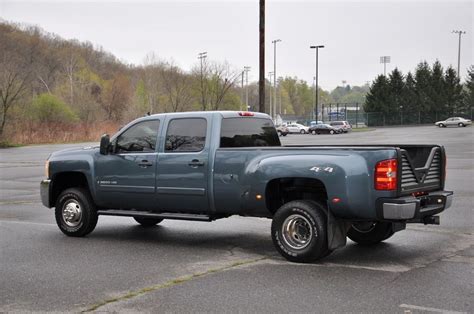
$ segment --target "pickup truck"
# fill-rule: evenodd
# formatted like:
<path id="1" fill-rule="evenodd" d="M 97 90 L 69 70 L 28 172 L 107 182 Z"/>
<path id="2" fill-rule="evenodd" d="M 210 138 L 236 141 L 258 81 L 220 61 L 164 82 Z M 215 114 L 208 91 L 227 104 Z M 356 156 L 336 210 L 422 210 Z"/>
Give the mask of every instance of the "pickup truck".
<path id="1" fill-rule="evenodd" d="M 68 236 L 81 237 L 93 231 L 100 215 L 132 217 L 144 227 L 152 227 L 166 219 L 210 221 L 235 215 L 272 218 L 271 234 L 275 247 L 283 257 L 294 262 L 309 262 L 325 257 L 334 250 L 345 245 L 347 237 L 361 245 L 372 245 L 387 239 L 410 223 L 439 224 L 439 213 L 452 204 L 453 191 L 444 191 L 446 160 L 444 147 L 437 145 L 300 146 L 282 146 L 271 118 L 264 113 L 221 111 L 217 112 L 192 112 L 155 114 L 132 121 L 111 138 L 107 135 L 102 136 L 99 147 L 63 150 L 50 155 L 45 166 L 46 178 L 40 184 L 42 203 L 49 208 L 55 208 L 55 218 L 60 230 Z"/>

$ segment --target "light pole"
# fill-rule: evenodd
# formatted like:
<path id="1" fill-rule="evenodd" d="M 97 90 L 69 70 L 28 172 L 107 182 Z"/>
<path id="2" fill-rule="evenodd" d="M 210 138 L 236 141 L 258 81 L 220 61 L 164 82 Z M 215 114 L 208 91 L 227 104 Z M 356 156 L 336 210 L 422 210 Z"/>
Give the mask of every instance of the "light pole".
<path id="1" fill-rule="evenodd" d="M 273 70 L 274 79 L 273 86 L 275 87 L 274 92 L 274 101 L 276 98 L 276 72 L 276 47 L 278 42 L 282 42 L 281 41 L 280 39 L 276 39 L 272 41 L 272 43 L 274 46 L 274 72 Z M 275 116 L 276 114 L 276 106 L 271 111 Z M 273 119 L 277 118 L 273 116 L 272 116 Z"/>
<path id="2" fill-rule="evenodd" d="M 318 52 L 319 48 L 324 48 L 324 45 L 313 45 L 309 47 L 311 48 L 309 49 L 315 49 L 316 52 L 315 57 L 316 62 L 315 71 L 315 108 L 313 108 L 313 115 L 317 124 L 318 116 Z"/>
<path id="3" fill-rule="evenodd" d="M 246 74 L 246 111 L 247 111 L 249 107 L 248 100 L 248 72 L 250 71 L 251 67 L 249 66 L 244 66 L 244 71 Z"/>
<path id="4" fill-rule="evenodd" d="M 244 102 L 244 77 L 245 71 L 242 71 L 241 76 L 241 103 L 240 110 L 243 111 L 247 111 L 248 109 L 247 107 L 247 110 L 243 109 L 242 109 Z"/>
<path id="5" fill-rule="evenodd" d="M 274 72 L 268 72 L 270 85 L 270 90 L 269 105 L 270 109 L 269 112 L 271 117 L 273 118 L 272 113 L 273 112 L 272 105 L 272 89 L 271 91 L 272 85 L 272 77 L 274 74 Z M 275 103 L 276 99 L 276 98 L 274 98 L 273 100 Z"/>
<path id="6" fill-rule="evenodd" d="M 381 56 L 380 59 L 380 63 L 383 63 L 384 65 L 384 76 L 386 76 L 386 64 L 391 62 L 391 57 L 389 56 Z"/>
<path id="7" fill-rule="evenodd" d="M 207 52 L 202 52 L 198 54 L 198 59 L 200 59 L 200 71 L 201 89 L 201 93 L 202 109 L 205 110 L 206 108 L 204 96 L 203 77 L 203 61 L 206 57 L 207 59 Z"/>
<path id="8" fill-rule="evenodd" d="M 457 70 L 458 78 L 460 78 L 460 63 L 461 45 L 461 38 L 462 34 L 466 34 L 466 32 L 461 30 L 455 30 L 451 32 L 459 35 L 458 52 L 458 65 Z"/>

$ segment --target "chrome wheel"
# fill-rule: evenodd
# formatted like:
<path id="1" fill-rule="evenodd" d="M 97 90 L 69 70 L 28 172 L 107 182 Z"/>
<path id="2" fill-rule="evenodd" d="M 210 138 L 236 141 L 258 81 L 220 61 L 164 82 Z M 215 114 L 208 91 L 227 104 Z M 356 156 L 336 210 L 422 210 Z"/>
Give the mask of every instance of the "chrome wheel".
<path id="1" fill-rule="evenodd" d="M 70 227 L 76 227 L 81 223 L 82 219 L 82 209 L 80 205 L 77 201 L 73 200 L 68 200 L 64 205 L 62 209 L 62 217 L 65 224 Z"/>
<path id="2" fill-rule="evenodd" d="M 290 247 L 294 249 L 299 250 L 303 249 L 309 245 L 313 237 L 313 229 L 308 219 L 301 215 L 297 214 L 293 214 L 286 218 L 282 226 L 282 233 L 284 242 Z"/>

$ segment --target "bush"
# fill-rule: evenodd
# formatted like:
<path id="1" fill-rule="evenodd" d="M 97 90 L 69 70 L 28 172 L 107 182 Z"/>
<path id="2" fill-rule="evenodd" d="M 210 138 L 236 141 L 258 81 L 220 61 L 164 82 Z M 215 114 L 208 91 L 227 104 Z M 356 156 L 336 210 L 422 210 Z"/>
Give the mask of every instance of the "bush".
<path id="1" fill-rule="evenodd" d="M 48 124 L 55 123 L 62 123 L 75 122 L 79 120 L 76 114 L 72 111 L 70 107 L 55 96 L 50 94 L 41 94 L 34 98 L 31 112 L 33 120 Z"/>

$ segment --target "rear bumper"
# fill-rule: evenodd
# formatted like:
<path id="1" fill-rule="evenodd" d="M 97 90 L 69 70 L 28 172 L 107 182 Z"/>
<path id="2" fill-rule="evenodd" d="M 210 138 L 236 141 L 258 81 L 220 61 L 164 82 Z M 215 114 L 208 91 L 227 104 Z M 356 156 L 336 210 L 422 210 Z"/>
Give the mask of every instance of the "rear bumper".
<path id="1" fill-rule="evenodd" d="M 42 180 L 40 184 L 40 192 L 41 198 L 43 205 L 49 208 L 51 208 L 52 207 L 50 203 L 51 197 L 51 180 L 47 179 L 43 180 Z"/>
<path id="2" fill-rule="evenodd" d="M 419 197 L 409 196 L 397 198 L 382 198 L 378 199 L 376 204 L 377 218 L 381 220 L 416 222 L 423 222 L 425 217 L 429 217 L 437 214 L 450 207 L 453 199 L 453 191 L 437 191 Z"/>

